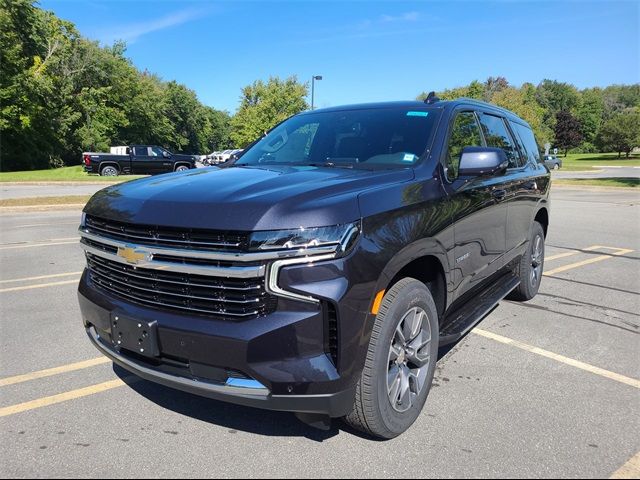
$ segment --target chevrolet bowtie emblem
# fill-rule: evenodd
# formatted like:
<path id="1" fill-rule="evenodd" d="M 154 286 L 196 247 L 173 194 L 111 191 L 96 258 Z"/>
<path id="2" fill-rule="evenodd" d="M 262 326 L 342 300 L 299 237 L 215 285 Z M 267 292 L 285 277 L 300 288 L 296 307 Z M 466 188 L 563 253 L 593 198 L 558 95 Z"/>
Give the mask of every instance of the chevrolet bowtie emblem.
<path id="1" fill-rule="evenodd" d="M 136 264 L 145 259 L 145 253 L 136 251 L 134 248 L 126 247 L 119 247 L 118 250 L 117 255 L 122 258 L 126 260 L 127 262 L 132 264 Z"/>

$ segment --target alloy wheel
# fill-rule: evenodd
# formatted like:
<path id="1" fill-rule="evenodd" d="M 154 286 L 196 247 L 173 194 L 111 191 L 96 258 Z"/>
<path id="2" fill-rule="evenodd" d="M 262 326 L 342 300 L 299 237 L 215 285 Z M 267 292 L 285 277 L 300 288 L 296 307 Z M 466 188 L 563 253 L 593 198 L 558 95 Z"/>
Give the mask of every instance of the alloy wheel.
<path id="1" fill-rule="evenodd" d="M 412 406 L 424 387 L 425 380 L 428 373 L 430 361 L 431 328 L 426 311 L 419 307 L 413 307 L 404 314 L 397 326 L 391 342 L 388 360 L 387 385 L 388 396 L 393 409 L 401 413 L 408 411 Z"/>
<path id="2" fill-rule="evenodd" d="M 531 265 L 530 278 L 531 286 L 537 287 L 540 281 L 542 275 L 544 256 L 544 243 L 543 239 L 540 235 L 536 235 L 534 239 L 532 247 L 531 260 Z"/>

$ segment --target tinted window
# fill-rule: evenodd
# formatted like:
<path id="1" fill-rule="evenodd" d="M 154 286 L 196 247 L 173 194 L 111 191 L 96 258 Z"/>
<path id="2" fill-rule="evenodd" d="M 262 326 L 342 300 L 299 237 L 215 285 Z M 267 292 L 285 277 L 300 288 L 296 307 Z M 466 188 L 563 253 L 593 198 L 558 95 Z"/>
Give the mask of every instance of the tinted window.
<path id="1" fill-rule="evenodd" d="M 155 147 L 150 147 L 151 152 L 150 155 L 156 157 L 162 157 L 164 152 L 160 147 L 154 146 Z"/>
<path id="2" fill-rule="evenodd" d="M 516 146 L 508 131 L 503 119 L 496 116 L 485 114 L 481 114 L 480 119 L 487 146 L 497 148 L 501 148 L 505 151 L 509 164 L 509 168 L 516 168 L 521 166 L 520 157 Z"/>
<path id="3" fill-rule="evenodd" d="M 482 146 L 480 130 L 474 114 L 471 112 L 463 112 L 456 115 L 449 138 L 447 154 L 446 158 L 447 176 L 450 180 L 457 178 L 458 174 L 461 154 L 464 147 L 471 146 Z"/>
<path id="4" fill-rule="evenodd" d="M 137 156 L 147 156 L 148 154 L 148 147 L 137 146 L 135 147 L 134 148 L 134 155 Z"/>
<path id="5" fill-rule="evenodd" d="M 512 129 L 519 138 L 524 146 L 524 150 L 526 154 L 529 161 L 535 163 L 540 163 L 540 154 L 538 146 L 533 133 L 531 129 L 523 125 L 511 122 Z"/>
<path id="6" fill-rule="evenodd" d="M 394 108 L 348 110 L 328 112 L 316 112 L 298 115 L 287 120 L 270 132 L 247 151 L 237 165 L 278 164 L 292 165 L 343 166 L 358 168 L 396 168 L 409 167 L 415 164 L 425 151 L 434 131 L 440 112 L 434 109 L 413 110 Z"/>

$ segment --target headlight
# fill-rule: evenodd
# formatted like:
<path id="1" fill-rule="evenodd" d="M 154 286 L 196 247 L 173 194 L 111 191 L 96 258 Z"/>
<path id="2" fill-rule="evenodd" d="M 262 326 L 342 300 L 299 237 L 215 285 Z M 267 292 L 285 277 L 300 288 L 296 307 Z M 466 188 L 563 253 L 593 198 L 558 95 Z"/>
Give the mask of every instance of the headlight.
<path id="1" fill-rule="evenodd" d="M 272 231 L 266 231 L 256 232 L 250 235 L 249 248 L 254 251 L 288 250 L 299 249 L 304 255 L 304 250 L 316 247 L 336 246 L 336 253 L 344 253 L 355 241 L 360 231 L 360 222 L 332 226 L 307 228 L 302 227 L 295 229 Z"/>

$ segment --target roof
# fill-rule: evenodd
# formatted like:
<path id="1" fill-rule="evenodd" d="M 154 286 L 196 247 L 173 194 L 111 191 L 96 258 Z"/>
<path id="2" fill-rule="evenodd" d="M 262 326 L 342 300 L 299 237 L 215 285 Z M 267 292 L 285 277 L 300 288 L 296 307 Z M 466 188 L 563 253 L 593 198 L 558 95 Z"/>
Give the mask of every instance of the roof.
<path id="1" fill-rule="evenodd" d="M 394 108 L 418 109 L 433 108 L 439 108 L 445 110 L 449 110 L 461 105 L 471 105 L 495 111 L 511 119 L 528 125 L 525 121 L 512 112 L 493 104 L 470 98 L 462 97 L 452 100 L 439 100 L 433 103 L 428 104 L 422 101 L 415 100 L 413 101 L 402 101 L 380 102 L 344 105 L 312 110 L 314 113 L 323 112 L 331 112 L 349 110 L 377 109 Z M 303 113 L 304 114 L 311 113 L 311 110 Z"/>

